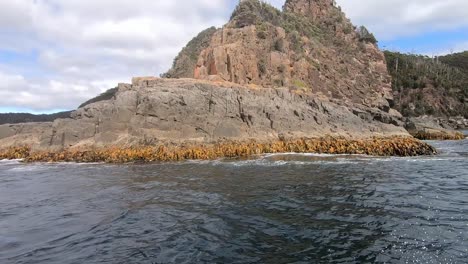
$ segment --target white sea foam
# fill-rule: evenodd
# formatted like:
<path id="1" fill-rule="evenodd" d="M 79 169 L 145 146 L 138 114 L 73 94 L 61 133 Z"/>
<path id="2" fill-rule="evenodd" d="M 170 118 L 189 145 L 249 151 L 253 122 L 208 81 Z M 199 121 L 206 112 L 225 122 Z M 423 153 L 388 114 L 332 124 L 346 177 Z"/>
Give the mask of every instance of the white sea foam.
<path id="1" fill-rule="evenodd" d="M 11 160 L 3 159 L 5 160 L 0 160 L 0 165 L 5 165 L 18 164 L 23 161 L 21 160 L 23 159 L 17 159 Z"/>
<path id="2" fill-rule="evenodd" d="M 282 153 L 266 154 L 262 156 L 268 158 L 268 157 L 283 156 L 294 156 L 313 157 L 326 157 L 324 158 L 331 157 L 341 157 L 345 156 L 354 157 L 372 157 L 372 156 L 356 154 L 330 154 L 310 153 L 301 153 L 289 152 L 285 152 L 287 153 Z"/>
<path id="3" fill-rule="evenodd" d="M 313 165 L 334 165 L 351 164 L 355 164 L 363 162 L 361 161 L 350 159 L 323 160 L 280 160 L 258 159 L 251 160 L 231 161 L 215 161 L 210 164 L 217 166 L 233 166 L 237 167 L 252 166 L 273 167 L 290 166 Z"/>
<path id="4" fill-rule="evenodd" d="M 51 163 L 47 163 L 45 164 L 54 165 L 63 165 L 68 166 L 66 165 L 80 166 L 97 165 L 99 165 L 108 164 L 104 162 L 92 162 L 86 163 L 68 162 L 53 162 Z"/>
<path id="5" fill-rule="evenodd" d="M 7 171 L 22 172 L 27 172 L 38 171 L 48 169 L 48 167 L 44 165 L 40 164 L 36 164 L 32 165 L 28 164 L 29 165 L 22 164 L 22 165 L 11 168 Z"/>

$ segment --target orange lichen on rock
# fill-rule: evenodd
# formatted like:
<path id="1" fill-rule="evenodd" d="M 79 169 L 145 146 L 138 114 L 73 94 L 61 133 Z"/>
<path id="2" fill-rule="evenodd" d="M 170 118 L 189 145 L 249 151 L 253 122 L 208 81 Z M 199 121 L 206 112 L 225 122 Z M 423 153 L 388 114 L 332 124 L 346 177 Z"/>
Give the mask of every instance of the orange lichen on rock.
<path id="1" fill-rule="evenodd" d="M 306 138 L 286 141 L 260 142 L 253 141 L 245 142 L 226 142 L 208 145 L 160 146 L 128 147 L 130 148 L 116 147 L 99 149 L 77 150 L 64 150 L 55 152 L 47 151 L 33 151 L 27 147 L 10 148 L 0 152 L 0 159 L 23 159 L 27 162 L 100 162 L 115 163 L 192 160 L 211 160 L 221 158 L 236 158 L 268 153 L 284 153 L 288 152 L 301 153 L 351 154 L 361 154 L 377 156 L 411 156 L 436 154 L 436 150 L 431 146 L 416 139 L 407 137 L 375 138 L 364 140 L 352 140 L 341 138 L 326 137 L 310 139 Z"/>

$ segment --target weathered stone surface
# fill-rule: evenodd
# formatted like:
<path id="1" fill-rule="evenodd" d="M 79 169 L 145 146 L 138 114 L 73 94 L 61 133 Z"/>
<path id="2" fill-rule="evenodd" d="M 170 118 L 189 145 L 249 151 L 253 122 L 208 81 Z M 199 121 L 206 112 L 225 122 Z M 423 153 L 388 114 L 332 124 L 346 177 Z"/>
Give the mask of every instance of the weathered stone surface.
<path id="1" fill-rule="evenodd" d="M 441 123 L 445 124 L 453 128 L 454 129 L 467 129 L 468 127 L 468 119 L 465 118 L 461 116 L 457 116 L 459 117 L 442 118 L 440 119 Z"/>
<path id="2" fill-rule="evenodd" d="M 429 116 L 423 116 L 421 117 L 414 117 L 408 119 L 405 126 L 409 133 L 414 136 L 420 139 L 429 139 L 450 140 L 454 140 L 465 139 L 464 135 L 460 132 L 455 131 L 446 121 L 435 117 Z"/>
<path id="3" fill-rule="evenodd" d="M 246 0 L 240 4 L 227 24 L 213 33 L 209 45 L 199 49 L 198 60 L 195 65 L 183 63 L 176 58 L 174 65 L 185 65 L 188 70 L 193 69 L 192 78 L 210 80 L 215 76 L 219 79 L 244 85 L 253 84 L 265 87 L 286 87 L 310 92 L 318 95 L 378 108 L 388 112 L 393 98 L 391 87 L 391 79 L 388 73 L 383 53 L 373 44 L 360 41 L 353 25 L 331 0 L 287 0 L 283 12 L 277 10 L 256 0 Z M 177 76 L 176 72 L 183 72 L 173 68 L 169 77 L 178 78 L 188 77 L 186 69 L 183 73 Z M 185 54 L 186 49 L 180 53 Z"/>
<path id="4" fill-rule="evenodd" d="M 367 138 L 375 136 L 409 136 L 403 127 L 399 127 L 395 117 L 379 109 L 356 104 L 348 105 L 325 98 L 320 99 L 312 94 L 302 94 L 283 88 L 251 88 L 228 82 L 216 83 L 200 80 L 184 79 L 140 79 L 136 85 L 120 85 L 113 99 L 90 104 L 73 112 L 71 119 L 61 119 L 40 126 L 24 125 L 0 126 L 0 148 L 10 146 L 11 139 L 15 139 L 15 144 L 19 145 L 17 140 L 30 137 L 35 139 L 27 142 L 36 149 L 57 149 L 79 147 L 132 146 L 162 143 L 208 143 L 226 140 L 247 140 L 268 141 L 283 138 L 290 139 L 306 137 L 341 136 L 349 138 Z M 27 132 L 19 131 L 27 127 Z"/>
<path id="5" fill-rule="evenodd" d="M 10 124 L 0 125 L 0 148 L 4 148 L 14 146 L 26 146 L 39 145 L 44 137 L 48 137 L 52 132 L 52 123 L 48 122 L 49 123 L 34 123 L 14 124 Z"/>

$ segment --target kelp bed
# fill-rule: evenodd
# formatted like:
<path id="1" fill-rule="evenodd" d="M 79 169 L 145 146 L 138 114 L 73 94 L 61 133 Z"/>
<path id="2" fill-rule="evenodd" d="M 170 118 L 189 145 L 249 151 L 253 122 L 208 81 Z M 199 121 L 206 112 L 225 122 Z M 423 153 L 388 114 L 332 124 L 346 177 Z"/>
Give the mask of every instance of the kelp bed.
<path id="1" fill-rule="evenodd" d="M 360 154 L 376 156 L 407 156 L 430 155 L 436 154 L 436 150 L 432 146 L 413 138 L 407 137 L 375 138 L 364 140 L 355 140 L 329 137 L 325 138 L 319 138 L 262 142 L 251 141 L 245 142 L 224 142 L 212 144 L 200 145 L 193 144 L 182 146 L 171 145 L 126 147 L 117 147 L 82 149 L 66 149 L 59 151 L 37 151 L 28 146 L 11 147 L 0 152 L 0 159 L 22 159 L 26 162 L 77 162 L 81 163 L 90 162 L 124 163 L 133 162 L 173 161 L 194 160 L 211 160 L 221 158 L 236 158 L 268 153 L 312 153 L 335 154 Z"/>

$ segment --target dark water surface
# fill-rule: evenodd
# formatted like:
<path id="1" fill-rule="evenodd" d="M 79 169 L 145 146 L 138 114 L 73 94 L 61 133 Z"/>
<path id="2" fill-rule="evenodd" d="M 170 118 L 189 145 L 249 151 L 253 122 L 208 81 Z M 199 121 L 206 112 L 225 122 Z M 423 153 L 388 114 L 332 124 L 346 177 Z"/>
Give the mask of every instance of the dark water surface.
<path id="1" fill-rule="evenodd" d="M 359 156 L 281 155 L 259 157 L 255 160 L 199 162 L 142 165 L 68 164 L 24 164 L 8 161 L 0 161 L 0 263 L 262 263 L 468 263 L 468 141 L 458 142 L 430 142 L 443 153 L 435 157 L 401 158 L 375 158 Z"/>

